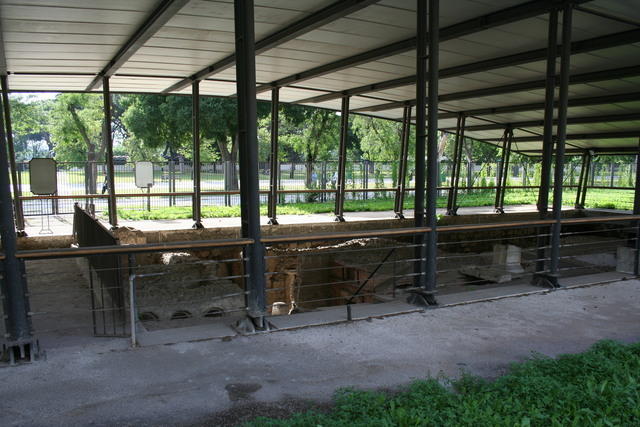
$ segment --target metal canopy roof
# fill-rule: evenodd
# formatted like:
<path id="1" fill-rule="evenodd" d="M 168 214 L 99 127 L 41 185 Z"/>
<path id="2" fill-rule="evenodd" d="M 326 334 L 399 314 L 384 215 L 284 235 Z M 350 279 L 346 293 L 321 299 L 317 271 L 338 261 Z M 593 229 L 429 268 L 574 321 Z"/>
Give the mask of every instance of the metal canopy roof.
<path id="1" fill-rule="evenodd" d="M 201 95 L 232 96 L 235 92 L 233 0 L 122 0 L 98 1 L 74 0 L 0 0 L 1 47 L 0 73 L 7 74 L 11 91 L 100 91 L 101 76 L 110 76 L 111 91 L 190 94 L 190 81 L 199 79 Z M 280 100 L 339 110 L 342 95 L 350 95 L 352 111 L 399 120 L 405 103 L 415 103 L 415 0 L 255 0 L 256 66 L 259 99 L 270 100 L 269 88 L 280 85 Z M 451 0 L 441 2 L 440 33 L 440 129 L 455 130 L 457 112 L 466 112 L 467 136 L 490 142 L 498 142 L 507 123 L 514 125 L 514 150 L 527 152 L 541 150 L 548 11 L 563 0 Z M 567 149 L 621 150 L 636 148 L 640 134 L 640 0 L 576 0 L 573 18 L 571 72 Z"/>

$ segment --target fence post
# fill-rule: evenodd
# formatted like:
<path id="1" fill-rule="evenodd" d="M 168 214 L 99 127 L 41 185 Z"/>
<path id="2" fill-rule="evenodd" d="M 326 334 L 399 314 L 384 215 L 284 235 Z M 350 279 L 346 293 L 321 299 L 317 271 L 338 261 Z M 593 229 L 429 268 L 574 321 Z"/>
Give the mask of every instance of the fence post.
<path id="1" fill-rule="evenodd" d="M 136 329 L 138 317 L 137 311 L 136 294 L 136 284 L 135 282 L 136 276 L 134 272 L 135 260 L 135 255 L 129 253 L 128 258 L 129 282 L 130 325 L 130 329 L 131 343 L 132 347 L 137 347 L 137 333 Z"/>

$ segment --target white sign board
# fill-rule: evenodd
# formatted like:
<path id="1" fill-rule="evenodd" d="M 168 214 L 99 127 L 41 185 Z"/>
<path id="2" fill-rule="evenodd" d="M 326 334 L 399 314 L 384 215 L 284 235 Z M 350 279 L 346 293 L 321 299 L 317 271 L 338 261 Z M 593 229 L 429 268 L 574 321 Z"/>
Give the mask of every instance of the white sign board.
<path id="1" fill-rule="evenodd" d="M 50 158 L 34 158 L 29 162 L 30 184 L 30 191 L 36 195 L 51 195 L 57 193 L 57 165 L 55 160 Z"/>
<path id="2" fill-rule="evenodd" d="M 149 188 L 153 186 L 154 182 L 154 175 L 153 166 L 152 162 L 141 161 L 135 163 L 135 183 L 138 188 Z"/>

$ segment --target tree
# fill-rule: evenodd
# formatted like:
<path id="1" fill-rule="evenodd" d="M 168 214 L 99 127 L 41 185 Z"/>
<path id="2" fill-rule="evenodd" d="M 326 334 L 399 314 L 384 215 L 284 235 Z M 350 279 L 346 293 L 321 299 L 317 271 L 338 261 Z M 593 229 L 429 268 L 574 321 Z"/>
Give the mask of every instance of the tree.
<path id="1" fill-rule="evenodd" d="M 352 124 L 355 133 L 359 138 L 362 156 L 365 160 L 374 161 L 396 161 L 400 158 L 402 130 L 402 124 L 394 121 L 364 116 L 357 115 L 353 117 Z"/>
<path id="2" fill-rule="evenodd" d="M 58 94 L 55 99 L 51 113 L 51 124 L 50 128 L 56 159 L 61 161 L 76 162 L 85 162 L 85 189 L 88 195 L 97 193 L 97 163 L 104 161 L 106 147 L 103 135 L 104 117 L 102 96 L 97 94 L 75 93 Z"/>
<path id="3" fill-rule="evenodd" d="M 49 117 L 53 102 L 50 100 L 37 100 L 32 97 L 11 96 L 10 101 L 12 121 L 12 126 L 16 159 L 17 162 L 27 161 L 34 157 L 47 157 L 52 155 L 54 148 L 49 131 Z"/>
<path id="4" fill-rule="evenodd" d="M 178 96 L 146 95 L 127 95 L 124 104 L 123 122 L 127 130 L 136 143 L 152 148 L 166 147 L 172 152 L 181 152 L 187 157 L 191 157 L 192 147 L 192 97 Z M 200 127 L 201 131 L 201 147 L 213 150 L 209 158 L 213 160 L 218 158 L 233 165 L 237 162 L 238 155 L 237 134 L 237 108 L 235 99 L 227 98 L 201 97 Z M 226 190 L 238 190 L 238 179 L 235 167 L 225 168 L 225 181 L 228 185 Z M 269 110 L 268 104 L 258 103 L 258 118 L 266 116 Z"/>
<path id="5" fill-rule="evenodd" d="M 333 111 L 315 108 L 292 105 L 285 105 L 281 124 L 280 140 L 284 146 L 289 146 L 302 157 L 306 165 L 306 175 L 305 184 L 307 188 L 311 188 L 313 183 L 313 173 L 315 161 L 327 160 L 329 156 L 339 146 L 339 116 Z"/>

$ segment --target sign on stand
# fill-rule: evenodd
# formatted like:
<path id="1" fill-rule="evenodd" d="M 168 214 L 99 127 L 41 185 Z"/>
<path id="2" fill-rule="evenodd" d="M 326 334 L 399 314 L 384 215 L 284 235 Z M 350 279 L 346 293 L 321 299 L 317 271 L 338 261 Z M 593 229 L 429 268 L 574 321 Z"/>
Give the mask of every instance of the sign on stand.
<path id="1" fill-rule="evenodd" d="M 135 184 L 138 188 L 147 189 L 147 210 L 150 211 L 150 190 L 154 183 L 154 171 L 152 162 L 144 161 L 140 161 L 135 163 Z"/>
<path id="2" fill-rule="evenodd" d="M 57 164 L 55 160 L 50 158 L 33 158 L 29 163 L 30 190 L 32 194 L 43 196 L 53 196 L 57 194 Z M 46 207 L 45 199 L 40 199 L 41 211 L 43 214 L 41 217 L 41 229 L 39 234 L 53 234 L 50 225 L 49 211 Z M 53 207 L 56 201 L 52 200 L 52 214 L 53 212 Z M 46 227 L 45 224 L 45 216 L 46 218 Z"/>

